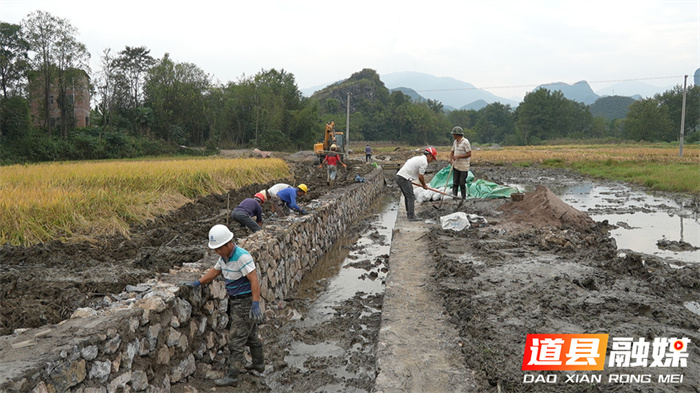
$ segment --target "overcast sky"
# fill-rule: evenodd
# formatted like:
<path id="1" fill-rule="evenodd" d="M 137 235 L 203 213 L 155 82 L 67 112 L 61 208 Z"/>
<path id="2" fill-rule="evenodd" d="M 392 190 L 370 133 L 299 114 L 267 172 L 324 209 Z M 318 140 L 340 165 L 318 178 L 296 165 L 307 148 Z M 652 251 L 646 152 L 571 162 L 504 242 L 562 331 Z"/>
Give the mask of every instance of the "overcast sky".
<path id="1" fill-rule="evenodd" d="M 689 84 L 696 69 L 700 68 L 700 0 L 652 1 L 587 0 L 533 1 L 352 0 L 299 1 L 233 0 L 162 1 L 158 0 L 58 0 L 44 1 L 22 0 L 0 0 L 0 21 L 18 24 L 31 12 L 41 10 L 67 20 L 78 29 L 78 39 L 86 45 L 92 57 L 92 72 L 98 71 L 99 60 L 105 47 L 117 52 L 128 46 L 146 46 L 157 59 L 168 53 L 174 61 L 193 63 L 220 83 L 237 80 L 243 75 L 251 76 L 264 69 L 282 69 L 294 75 L 300 90 L 343 80 L 363 68 L 375 69 L 380 75 L 402 71 L 413 71 L 458 79 L 506 98 L 519 99 L 539 84 L 557 82 L 574 83 L 586 79 L 595 91 L 623 80 L 639 80 L 655 86 L 682 85 L 683 75 L 689 75 Z"/>

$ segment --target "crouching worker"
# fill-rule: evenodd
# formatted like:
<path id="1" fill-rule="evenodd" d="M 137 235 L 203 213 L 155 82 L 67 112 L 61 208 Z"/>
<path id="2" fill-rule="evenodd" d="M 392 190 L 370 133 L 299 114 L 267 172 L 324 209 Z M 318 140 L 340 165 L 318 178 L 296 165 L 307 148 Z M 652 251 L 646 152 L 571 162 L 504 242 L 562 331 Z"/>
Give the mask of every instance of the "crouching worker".
<path id="1" fill-rule="evenodd" d="M 260 288 L 255 265 L 252 256 L 244 249 L 235 245 L 233 241 L 234 234 L 224 225 L 219 224 L 212 227 L 209 232 L 209 248 L 213 249 L 220 257 L 214 266 L 206 271 L 198 281 L 180 283 L 191 288 L 210 283 L 218 276 L 223 274 L 226 289 L 228 296 L 228 309 L 230 328 L 228 338 L 228 343 L 230 352 L 228 360 L 228 371 L 226 376 L 213 382 L 218 386 L 236 386 L 238 382 L 238 375 L 245 365 L 244 350 L 247 345 L 250 349 L 253 364 L 245 366 L 245 370 L 254 370 L 260 372 L 265 370 L 262 342 L 258 332 L 258 324 L 263 322 L 264 318 L 260 308 Z"/>
<path id="2" fill-rule="evenodd" d="M 289 188 L 283 189 L 276 194 L 280 199 L 283 205 L 283 208 L 277 210 L 277 214 L 281 217 L 287 217 L 289 209 L 296 211 L 300 214 L 303 215 L 307 214 L 307 211 L 302 208 L 298 206 L 296 201 L 298 196 L 305 195 L 308 190 L 307 186 L 305 184 L 301 184 L 294 188 Z"/>
<path id="3" fill-rule="evenodd" d="M 240 225 L 249 228 L 254 233 L 261 230 L 263 222 L 262 219 L 262 205 L 265 201 L 266 198 L 264 194 L 259 192 L 252 198 L 245 198 L 231 213 L 231 217 L 236 221 L 240 223 Z M 252 217 L 255 217 L 255 222 Z"/>

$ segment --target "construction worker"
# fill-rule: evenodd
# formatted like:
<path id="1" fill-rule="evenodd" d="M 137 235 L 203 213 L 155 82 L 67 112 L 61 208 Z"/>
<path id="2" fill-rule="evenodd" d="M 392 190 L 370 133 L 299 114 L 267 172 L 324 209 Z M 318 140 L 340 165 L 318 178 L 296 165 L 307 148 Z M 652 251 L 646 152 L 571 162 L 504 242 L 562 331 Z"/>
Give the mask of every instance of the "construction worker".
<path id="1" fill-rule="evenodd" d="M 228 312 L 230 324 L 228 338 L 229 353 L 227 375 L 213 382 L 218 386 L 236 386 L 238 382 L 238 374 L 243 368 L 260 372 L 265 371 L 263 344 L 258 333 L 258 325 L 264 321 L 264 317 L 260 307 L 260 287 L 255 264 L 249 252 L 233 243 L 233 234 L 225 225 L 217 224 L 210 229 L 208 246 L 220 256 L 215 265 L 206 271 L 197 281 L 180 283 L 188 287 L 193 288 L 212 282 L 218 275 L 223 275 L 228 298 Z M 244 355 L 245 345 L 251 349 L 252 365 L 246 365 Z"/>
<path id="2" fill-rule="evenodd" d="M 365 157 L 366 162 L 370 162 L 373 160 L 371 159 L 372 153 L 372 149 L 368 143 L 365 148 L 366 159 Z"/>
<path id="3" fill-rule="evenodd" d="M 240 202 L 238 206 L 231 211 L 231 216 L 235 221 L 239 222 L 242 227 L 247 227 L 254 233 L 260 230 L 262 227 L 263 222 L 262 217 L 262 205 L 265 201 L 266 197 L 263 193 L 259 192 L 254 195 L 254 198 L 247 198 Z M 251 219 L 255 215 L 256 220 Z"/>
<path id="4" fill-rule="evenodd" d="M 337 164 L 340 163 L 345 168 L 347 168 L 346 164 L 343 163 L 337 151 L 337 147 L 334 143 L 331 147 L 331 152 L 329 152 L 319 166 L 319 168 L 322 168 L 324 163 L 327 163 L 327 183 L 330 187 L 335 180 L 337 175 Z"/>
<path id="5" fill-rule="evenodd" d="M 396 181 L 400 188 L 404 197 L 408 221 L 421 221 L 416 216 L 414 211 L 415 195 L 413 191 L 413 186 L 412 182 L 417 179 L 424 189 L 429 189 L 424 179 L 424 175 L 429 163 L 435 160 L 437 156 L 437 150 L 432 146 L 426 148 L 421 156 L 416 156 L 407 160 L 397 173 L 396 177 Z"/>
<path id="6" fill-rule="evenodd" d="M 467 193 L 466 180 L 470 167 L 471 147 L 469 141 L 464 136 L 463 129 L 456 125 L 452 130 L 452 135 L 454 139 L 450 154 L 450 164 L 452 165 L 453 181 L 452 193 L 454 197 L 457 197 L 458 188 L 461 192 L 461 197 L 465 200 Z"/>
<path id="7" fill-rule="evenodd" d="M 278 183 L 269 188 L 270 189 L 260 191 L 260 193 L 264 194 L 270 203 L 271 210 L 274 215 L 278 209 L 284 206 L 283 205 L 277 194 L 280 190 L 287 188 L 291 188 L 293 186 L 283 183 Z"/>
<path id="8" fill-rule="evenodd" d="M 307 186 L 305 184 L 301 184 L 294 188 L 288 188 L 278 191 L 277 195 L 281 200 L 283 205 L 282 208 L 277 210 L 278 215 L 281 217 L 286 217 L 288 213 L 288 209 L 296 211 L 300 214 L 303 215 L 307 214 L 307 211 L 298 206 L 296 201 L 298 196 L 305 195 L 308 190 Z"/>

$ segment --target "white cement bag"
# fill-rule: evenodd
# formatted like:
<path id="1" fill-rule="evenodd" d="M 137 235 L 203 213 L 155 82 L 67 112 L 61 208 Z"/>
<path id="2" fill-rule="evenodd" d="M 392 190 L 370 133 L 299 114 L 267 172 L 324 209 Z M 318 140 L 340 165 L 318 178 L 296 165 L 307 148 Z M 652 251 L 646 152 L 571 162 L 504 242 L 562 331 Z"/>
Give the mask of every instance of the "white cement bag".
<path id="1" fill-rule="evenodd" d="M 431 191 L 423 189 L 422 187 L 414 187 L 413 191 L 416 198 L 416 202 L 421 203 L 428 201 L 430 201 L 432 196 Z"/>
<path id="2" fill-rule="evenodd" d="M 469 229 L 471 225 L 470 224 L 467 214 L 464 212 L 457 212 L 452 214 L 440 217 L 440 222 L 443 229 L 448 229 L 456 231 L 461 231 L 465 229 Z"/>

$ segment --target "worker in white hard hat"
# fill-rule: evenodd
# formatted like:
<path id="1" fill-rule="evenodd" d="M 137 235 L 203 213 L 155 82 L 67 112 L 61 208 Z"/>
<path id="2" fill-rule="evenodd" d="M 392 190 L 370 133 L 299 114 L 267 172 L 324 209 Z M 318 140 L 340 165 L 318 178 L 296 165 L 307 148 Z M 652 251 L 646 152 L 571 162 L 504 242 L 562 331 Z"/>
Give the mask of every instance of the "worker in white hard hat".
<path id="1" fill-rule="evenodd" d="M 337 176 L 337 166 L 339 162 L 345 168 L 347 168 L 346 164 L 343 163 L 340 156 L 337 152 L 337 147 L 334 143 L 331 147 L 331 151 L 326 155 L 324 159 L 319 166 L 319 168 L 322 168 L 324 163 L 328 164 L 327 165 L 327 185 L 332 186 Z"/>
<path id="2" fill-rule="evenodd" d="M 218 386 L 236 386 L 238 382 L 238 374 L 245 369 L 263 372 L 265 368 L 262 342 L 258 332 L 258 324 L 262 323 L 264 319 L 260 306 L 260 287 L 255 264 L 249 252 L 233 243 L 233 233 L 224 225 L 219 224 L 213 226 L 209 232 L 209 248 L 213 249 L 220 257 L 214 266 L 206 271 L 203 276 L 196 281 L 180 283 L 192 289 L 209 283 L 222 274 L 228 296 L 228 312 L 230 323 L 228 342 L 230 353 L 228 361 L 228 371 L 226 376 L 213 382 Z M 246 366 L 244 354 L 245 346 L 250 348 L 252 364 Z"/>

